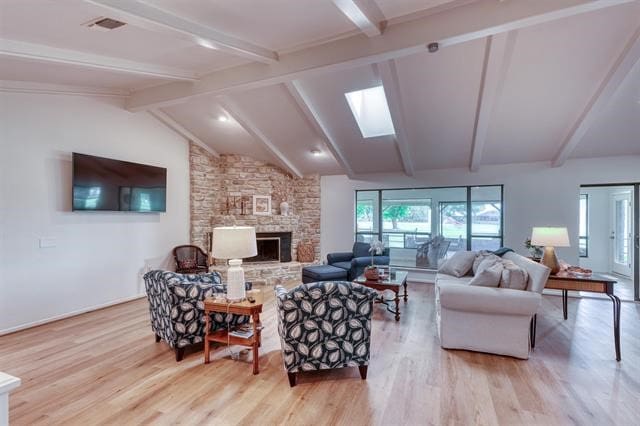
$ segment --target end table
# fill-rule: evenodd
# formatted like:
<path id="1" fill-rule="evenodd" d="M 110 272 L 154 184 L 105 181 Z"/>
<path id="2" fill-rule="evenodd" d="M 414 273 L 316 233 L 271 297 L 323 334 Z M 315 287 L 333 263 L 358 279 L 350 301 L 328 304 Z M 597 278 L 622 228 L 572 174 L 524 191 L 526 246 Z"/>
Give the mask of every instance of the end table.
<path id="1" fill-rule="evenodd" d="M 232 345 L 239 345 L 251 347 L 253 354 L 253 374 L 259 374 L 259 362 L 258 349 L 261 344 L 261 332 L 260 313 L 262 312 L 263 300 L 262 292 L 256 292 L 255 296 L 255 302 L 252 303 L 247 300 L 240 302 L 229 302 L 223 298 L 206 298 L 204 301 L 204 306 L 206 325 L 206 330 L 204 342 L 204 364 L 210 363 L 210 343 L 215 342 Z M 210 313 L 234 314 L 250 316 L 252 320 L 253 334 L 250 338 L 246 338 L 229 335 L 229 330 L 224 329 L 211 332 Z"/>

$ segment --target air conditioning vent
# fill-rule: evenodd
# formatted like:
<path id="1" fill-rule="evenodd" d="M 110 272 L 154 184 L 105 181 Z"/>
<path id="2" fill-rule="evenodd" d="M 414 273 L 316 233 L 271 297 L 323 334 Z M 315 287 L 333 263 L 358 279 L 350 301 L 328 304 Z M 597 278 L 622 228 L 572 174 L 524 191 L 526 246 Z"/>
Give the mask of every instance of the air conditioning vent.
<path id="1" fill-rule="evenodd" d="M 126 23 L 112 18 L 104 17 L 100 17 L 83 24 L 85 26 L 89 28 L 96 29 L 102 31 L 107 31 L 115 29 L 126 25 Z"/>

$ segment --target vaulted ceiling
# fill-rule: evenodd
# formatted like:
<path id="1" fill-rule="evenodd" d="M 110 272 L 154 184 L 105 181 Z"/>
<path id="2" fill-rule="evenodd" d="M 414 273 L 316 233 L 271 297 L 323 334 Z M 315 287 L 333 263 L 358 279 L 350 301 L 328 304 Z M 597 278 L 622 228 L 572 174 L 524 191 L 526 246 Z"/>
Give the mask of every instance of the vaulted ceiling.
<path id="1" fill-rule="evenodd" d="M 233 0 L 0 0 L 0 91 L 82 92 L 126 98 L 126 107 L 134 113 L 150 113 L 177 132 L 215 153 L 245 154 L 276 164 L 295 175 L 322 174 L 414 173 L 421 170 L 464 167 L 477 170 L 484 165 L 540 161 L 559 167 L 569 158 L 640 154 L 640 0 Z M 383 84 L 396 134 L 364 139 L 343 94 Z M 100 17 L 114 18 L 127 24 L 106 32 L 82 25 Z M 429 52 L 429 43 L 439 43 L 437 52 Z"/>

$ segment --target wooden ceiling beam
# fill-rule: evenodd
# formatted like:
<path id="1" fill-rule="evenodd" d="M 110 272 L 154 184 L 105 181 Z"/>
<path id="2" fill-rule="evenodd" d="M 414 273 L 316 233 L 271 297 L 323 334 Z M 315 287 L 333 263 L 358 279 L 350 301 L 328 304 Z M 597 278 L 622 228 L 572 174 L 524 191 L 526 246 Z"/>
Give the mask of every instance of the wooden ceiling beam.
<path id="1" fill-rule="evenodd" d="M 168 32 L 175 35 L 177 33 L 198 45 L 263 63 L 273 63 L 278 61 L 277 53 L 265 48 L 231 36 L 204 25 L 185 19 L 146 3 L 136 0 L 84 0 L 89 3 L 109 10 L 111 16 L 133 25 L 154 31 Z"/>
<path id="2" fill-rule="evenodd" d="M 486 41 L 485 54 L 482 72 L 474 125 L 470 166 L 470 171 L 475 172 L 479 170 L 493 110 L 502 93 L 508 70 L 510 66 L 517 37 L 517 31 L 512 31 L 508 33 L 489 36 Z"/>
<path id="3" fill-rule="evenodd" d="M 193 73 L 175 68 L 127 60 L 119 58 L 94 54 L 72 50 L 59 48 L 38 44 L 6 39 L 0 39 L 0 56 L 10 57 L 42 62 L 55 63 L 129 74 L 172 80 L 193 81 L 197 80 L 197 76 Z"/>
<path id="4" fill-rule="evenodd" d="M 158 109 L 153 109 L 148 111 L 153 117 L 180 136 L 191 142 L 192 142 L 201 147 L 216 157 L 220 157 L 220 154 L 176 121 L 166 113 Z"/>
<path id="5" fill-rule="evenodd" d="M 240 90 L 247 90 L 290 81 L 306 76 L 371 64 L 426 51 L 428 43 L 437 42 L 444 47 L 536 25 L 579 14 L 630 2 L 635 0 L 511 0 L 507 2 L 474 2 L 418 19 L 388 26 L 381 36 L 368 38 L 358 35 L 282 55 L 279 61 L 269 66 L 251 63 L 211 73 L 194 83 L 173 83 L 137 91 L 132 95 L 127 104 L 127 108 L 133 111 L 153 108 L 183 101 L 202 95 L 219 95 Z"/>
<path id="6" fill-rule="evenodd" d="M 410 139 L 408 135 L 408 128 L 404 120 L 405 112 L 396 65 L 394 60 L 390 60 L 374 65 L 382 81 L 395 132 L 395 139 L 403 166 L 404 171 L 407 176 L 414 176 L 414 168 L 411 154 L 410 143 Z"/>
<path id="7" fill-rule="evenodd" d="M 262 144 L 275 158 L 281 167 L 294 176 L 300 178 L 304 177 L 300 171 L 284 154 L 258 127 L 248 116 L 237 103 L 227 96 L 219 96 L 218 101 L 224 110 L 248 133 L 258 142 Z"/>
<path id="8" fill-rule="evenodd" d="M 340 11 L 355 25 L 364 33 L 369 37 L 380 36 L 383 32 L 386 21 L 382 12 L 373 0 L 333 0 L 333 2 Z"/>
<path id="9" fill-rule="evenodd" d="M 324 140 L 325 144 L 336 160 L 350 178 L 356 177 L 353 169 L 336 141 L 331 135 L 327 127 L 323 122 L 318 112 L 313 106 L 308 97 L 304 92 L 299 82 L 293 81 L 284 84 L 289 93 L 296 103 L 306 120 L 319 136 Z"/>
<path id="10" fill-rule="evenodd" d="M 573 125 L 552 162 L 553 167 L 561 167 L 571 155 L 579 144 L 589 129 L 601 112 L 604 109 L 633 68 L 640 60 L 640 25 L 626 44 L 624 48 L 590 99 L 577 120 Z"/>

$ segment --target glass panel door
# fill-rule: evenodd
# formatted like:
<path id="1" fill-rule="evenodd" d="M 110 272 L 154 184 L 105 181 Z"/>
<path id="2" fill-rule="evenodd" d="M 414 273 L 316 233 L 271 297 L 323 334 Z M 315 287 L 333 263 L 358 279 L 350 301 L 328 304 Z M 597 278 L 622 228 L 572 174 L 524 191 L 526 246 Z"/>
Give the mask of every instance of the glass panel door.
<path id="1" fill-rule="evenodd" d="M 629 277 L 632 275 L 632 246 L 633 242 L 632 217 L 632 195 L 631 191 L 626 191 L 612 194 L 612 228 L 611 232 L 612 248 L 612 272 Z"/>

